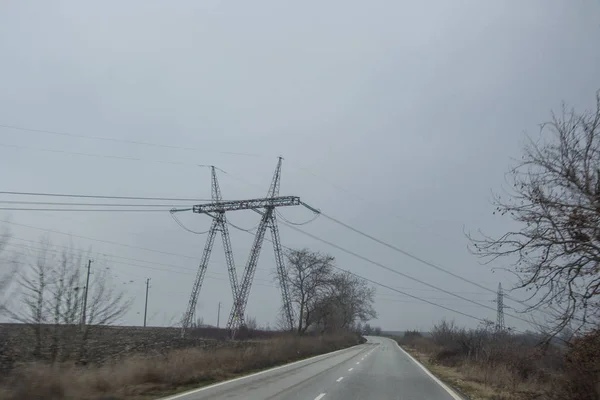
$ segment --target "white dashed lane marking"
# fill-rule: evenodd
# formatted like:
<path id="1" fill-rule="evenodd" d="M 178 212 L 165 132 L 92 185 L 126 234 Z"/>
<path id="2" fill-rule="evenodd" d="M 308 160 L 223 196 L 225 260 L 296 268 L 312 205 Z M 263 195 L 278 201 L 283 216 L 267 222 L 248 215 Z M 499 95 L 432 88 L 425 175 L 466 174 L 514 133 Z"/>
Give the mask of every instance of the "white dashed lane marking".
<path id="1" fill-rule="evenodd" d="M 337 379 L 336 382 L 341 382 L 344 378 L 345 377 L 341 377 Z"/>
<path id="2" fill-rule="evenodd" d="M 318 395 L 314 400 L 319 400 L 323 398 L 326 394 L 327 393 L 322 393 Z"/>
<path id="3" fill-rule="evenodd" d="M 352 368 L 351 368 L 347 371 L 350 372 L 354 369 Z"/>

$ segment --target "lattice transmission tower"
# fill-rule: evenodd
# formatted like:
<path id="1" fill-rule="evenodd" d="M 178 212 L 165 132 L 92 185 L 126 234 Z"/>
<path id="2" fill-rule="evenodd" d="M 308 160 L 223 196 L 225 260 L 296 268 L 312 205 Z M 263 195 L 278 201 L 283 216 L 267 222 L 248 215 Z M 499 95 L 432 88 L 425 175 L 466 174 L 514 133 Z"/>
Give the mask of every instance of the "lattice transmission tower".
<path id="1" fill-rule="evenodd" d="M 226 261 L 233 297 L 237 299 L 238 293 L 238 284 L 230 237 L 226 220 L 225 211 L 220 209 L 215 209 L 206 213 L 213 218 L 208 234 L 207 240 L 203 252 L 186 311 L 182 324 L 182 337 L 187 329 L 191 325 L 194 320 L 198 297 L 205 275 L 213 246 L 217 232 L 221 232 Z M 222 201 L 222 196 L 216 174 L 215 167 L 211 166 L 211 194 L 212 204 L 217 204 Z"/>
<path id="2" fill-rule="evenodd" d="M 289 326 L 293 327 L 294 317 L 293 310 L 289 294 L 287 274 L 285 269 L 284 260 L 275 211 L 276 207 L 296 206 L 301 204 L 299 196 L 279 196 L 282 158 L 280 157 L 266 198 L 231 201 L 222 201 L 214 169 L 212 167 L 213 198 L 211 203 L 193 206 L 193 212 L 210 215 L 213 219 L 192 291 L 182 326 L 182 336 L 190 325 L 194 315 L 197 302 L 217 230 L 222 232 L 233 297 L 233 305 L 227 323 L 227 327 L 233 338 L 239 327 L 245 324 L 244 315 L 266 230 L 270 229 L 274 248 L 277 271 L 281 291 L 284 314 Z M 252 210 L 261 215 L 261 220 L 257 228 L 254 241 L 242 278 L 241 284 L 238 283 L 225 216 L 225 211 Z"/>
<path id="3" fill-rule="evenodd" d="M 497 303 L 497 311 L 496 330 L 500 332 L 505 331 L 504 308 L 504 302 L 503 304 L 504 293 L 500 282 L 498 286 L 497 297 L 496 301 Z"/>

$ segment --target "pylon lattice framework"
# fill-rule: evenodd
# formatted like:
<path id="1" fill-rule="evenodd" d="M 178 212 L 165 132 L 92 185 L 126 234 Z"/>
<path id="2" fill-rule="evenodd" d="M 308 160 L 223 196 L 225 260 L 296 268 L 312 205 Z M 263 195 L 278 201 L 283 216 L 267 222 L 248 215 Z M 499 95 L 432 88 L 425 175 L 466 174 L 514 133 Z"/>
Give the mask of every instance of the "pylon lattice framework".
<path id="1" fill-rule="evenodd" d="M 266 198 L 223 202 L 214 167 L 211 168 L 212 191 L 212 203 L 193 206 L 193 212 L 207 214 L 213 218 L 192 290 L 182 325 L 182 336 L 194 320 L 197 301 L 202 285 L 217 231 L 221 231 L 226 258 L 233 298 L 233 305 L 227 323 L 227 327 L 233 338 L 239 327 L 245 324 L 244 315 L 266 230 L 270 229 L 274 248 L 278 279 L 280 284 L 284 314 L 289 326 L 293 327 L 294 317 L 289 293 L 287 275 L 285 268 L 275 211 L 276 207 L 300 205 L 300 198 L 295 196 L 279 196 L 282 158 L 280 157 Z M 242 278 L 241 287 L 238 282 L 225 214 L 226 211 L 245 210 L 251 209 L 262 215 Z"/>
<path id="2" fill-rule="evenodd" d="M 503 291 L 501 284 L 502 283 L 499 283 L 496 303 L 497 301 L 497 313 L 496 330 L 501 331 L 505 331 L 504 308 L 503 300 L 504 296 Z"/>

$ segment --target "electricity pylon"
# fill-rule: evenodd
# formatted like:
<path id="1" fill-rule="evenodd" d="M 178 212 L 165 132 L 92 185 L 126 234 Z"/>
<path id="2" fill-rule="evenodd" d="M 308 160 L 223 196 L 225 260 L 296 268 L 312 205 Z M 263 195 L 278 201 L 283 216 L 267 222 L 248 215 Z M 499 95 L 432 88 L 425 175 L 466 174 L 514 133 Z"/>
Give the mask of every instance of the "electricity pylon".
<path id="1" fill-rule="evenodd" d="M 182 327 L 182 337 L 193 320 L 196 305 L 217 230 L 222 232 L 223 239 L 233 296 L 233 306 L 228 319 L 227 328 L 231 333 L 233 337 L 240 326 L 245 324 L 244 315 L 250 291 L 262 245 L 267 228 L 271 230 L 272 240 L 274 247 L 277 270 L 281 291 L 285 316 L 289 326 L 293 326 L 294 319 L 291 301 L 289 294 L 287 274 L 285 268 L 275 212 L 276 207 L 301 205 L 300 198 L 296 196 L 279 196 L 282 158 L 280 156 L 277 167 L 266 198 L 230 201 L 223 201 L 217 181 L 214 166 L 212 170 L 212 203 L 193 206 L 193 212 L 210 215 L 213 219 L 192 291 Z M 253 210 L 262 215 L 242 278 L 241 288 L 238 283 L 225 216 L 225 211 Z"/>
<path id="2" fill-rule="evenodd" d="M 499 283 L 496 303 L 497 301 L 497 314 L 496 329 L 498 332 L 502 332 L 505 330 L 504 311 L 505 306 L 504 308 L 503 300 L 504 296 L 503 291 L 501 284 L 502 283 Z"/>
<path id="3" fill-rule="evenodd" d="M 289 204 L 278 204 L 279 192 L 281 176 L 281 170 L 282 158 L 280 157 L 267 195 L 265 207 L 263 212 L 257 210 L 262 216 L 261 220 L 258 226 L 251 252 L 243 274 L 239 295 L 233 307 L 228 320 L 227 327 L 232 333 L 233 337 L 238 328 L 244 324 L 244 314 L 248 299 L 258 260 L 267 228 L 270 228 L 272 240 L 274 248 L 277 271 L 277 275 L 280 283 L 284 315 L 290 328 L 293 327 L 294 320 L 292 304 L 289 295 L 287 273 L 285 269 L 275 211 L 275 207 Z M 299 198 L 294 198 L 293 205 L 299 204 Z"/>
<path id="4" fill-rule="evenodd" d="M 207 239 L 192 290 L 188 305 L 182 324 L 182 337 L 186 330 L 194 320 L 196 307 L 199 293 L 204 279 L 208 263 L 217 232 L 220 231 L 221 233 L 231 288 L 234 299 L 238 297 L 238 283 L 229 233 L 225 214 L 225 210 L 217 209 L 205 213 L 213 218 L 208 234 Z M 217 204 L 222 201 L 222 197 L 216 174 L 215 167 L 211 166 L 211 194 L 212 204 Z"/>

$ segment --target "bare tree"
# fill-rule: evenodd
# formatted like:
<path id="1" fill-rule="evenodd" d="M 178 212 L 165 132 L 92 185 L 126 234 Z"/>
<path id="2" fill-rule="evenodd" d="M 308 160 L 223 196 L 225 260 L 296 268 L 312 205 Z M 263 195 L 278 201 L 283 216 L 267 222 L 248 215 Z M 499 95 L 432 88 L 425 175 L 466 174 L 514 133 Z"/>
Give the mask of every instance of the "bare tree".
<path id="1" fill-rule="evenodd" d="M 6 302 L 8 298 L 8 293 L 11 285 L 16 275 L 16 270 L 17 260 L 13 259 L 4 259 L 0 259 L 0 315 L 6 312 Z M 4 252 L 6 247 L 9 243 L 11 236 L 7 229 L 0 232 L 0 255 Z"/>
<path id="2" fill-rule="evenodd" d="M 256 318 L 248 315 L 245 319 L 246 327 L 248 330 L 253 331 L 258 329 L 258 324 Z"/>
<path id="3" fill-rule="evenodd" d="M 50 244 L 47 236 L 41 240 L 42 245 L 34 261 L 30 265 L 30 269 L 23 271 L 20 277 L 20 282 L 23 292 L 23 300 L 24 310 L 10 313 L 19 321 L 25 323 L 30 327 L 33 333 L 35 342 L 32 351 L 34 357 L 41 357 L 43 344 L 43 329 L 48 320 L 47 306 L 48 298 L 48 287 L 51 277 L 54 275 L 52 255 L 48 250 Z"/>
<path id="4" fill-rule="evenodd" d="M 376 316 L 373 305 L 375 291 L 364 280 L 346 272 L 335 272 L 336 267 L 332 256 L 311 251 L 307 249 L 288 251 L 286 264 L 291 300 L 295 307 L 298 318 L 296 327 L 292 327 L 301 334 L 314 327 L 322 331 L 339 329 L 348 330 L 354 330 L 357 322 L 364 322 Z M 289 329 L 285 320 L 281 320 L 278 325 L 281 329 Z"/>
<path id="5" fill-rule="evenodd" d="M 88 296 L 86 311 L 86 323 L 82 325 L 84 286 L 82 273 L 84 262 L 82 253 L 70 246 L 61 252 L 51 250 L 50 240 L 46 236 L 42 241 L 42 245 L 35 255 L 29 269 L 22 271 L 20 278 L 22 307 L 10 312 L 14 319 L 30 327 L 34 338 L 33 355 L 38 358 L 43 357 L 53 362 L 66 359 L 77 353 L 80 360 L 85 361 L 91 333 L 115 322 L 124 315 L 131 305 L 131 300 L 126 299 L 123 293 L 116 290 L 110 282 L 107 269 L 95 272 L 87 290 Z"/>
<path id="6" fill-rule="evenodd" d="M 596 95 L 595 110 L 578 112 L 564 107 L 560 115 L 552 114 L 551 121 L 542 125 L 540 140 L 535 141 L 530 139 L 518 164 L 510 170 L 508 177 L 511 187 L 508 195 L 494 195 L 495 213 L 508 216 L 518 223 L 519 228 L 497 237 L 492 237 L 482 234 L 468 237 L 472 240 L 472 251 L 488 263 L 501 257 L 511 260 L 510 270 L 516 273 L 521 280 L 516 288 L 525 288 L 531 292 L 532 309 L 550 306 L 553 316 L 548 322 L 552 323 L 551 334 L 556 334 L 572 323 L 578 331 L 598 322 L 600 291 L 600 90 Z"/>
<path id="7" fill-rule="evenodd" d="M 295 328 L 298 333 L 304 333 L 311 325 L 314 321 L 314 314 L 315 308 L 327 291 L 332 282 L 334 257 L 329 255 L 312 252 L 307 249 L 292 250 L 287 253 L 287 261 L 286 265 L 291 299 L 296 309 L 296 313 L 298 320 Z"/>
<path id="8" fill-rule="evenodd" d="M 1 258 L 0 261 L 0 316 L 7 313 L 7 302 L 10 297 L 10 289 L 16 275 L 16 266 L 17 260 Z M 0 328 L 0 376 L 5 375 L 12 367 L 15 359 L 12 357 L 8 334 L 5 329 Z M 0 254 L 3 254 L 6 247 L 10 240 L 10 233 L 7 229 L 0 232 Z"/>
<path id="9" fill-rule="evenodd" d="M 320 299 L 315 307 L 315 320 L 322 331 L 326 331 L 342 329 L 349 330 L 356 326 L 356 322 L 365 322 L 377 316 L 377 314 L 373 307 L 375 291 L 366 281 L 349 272 L 340 272 L 333 275 L 330 285 L 327 286 L 327 293 Z"/>

